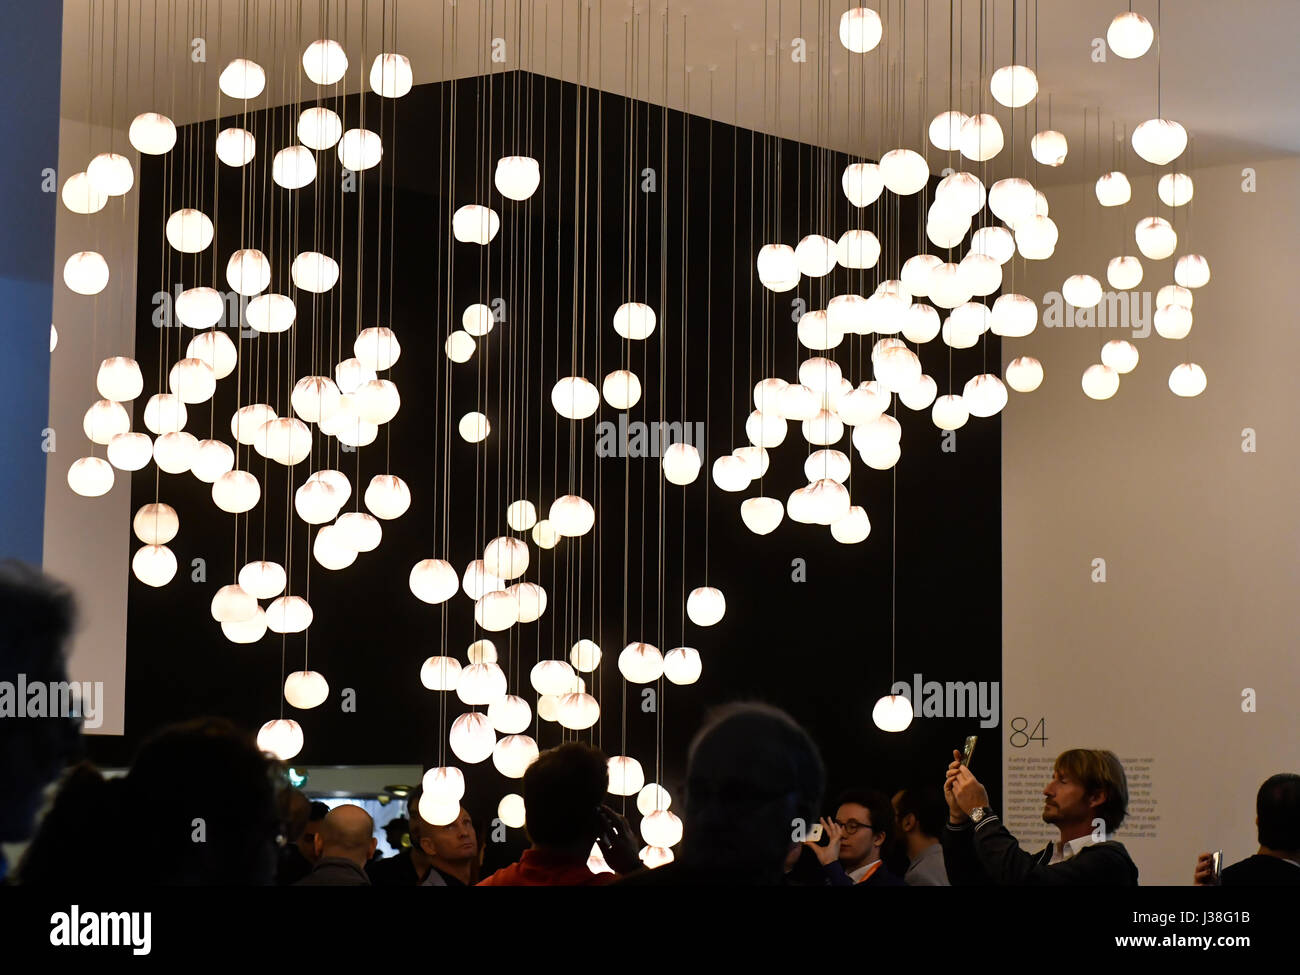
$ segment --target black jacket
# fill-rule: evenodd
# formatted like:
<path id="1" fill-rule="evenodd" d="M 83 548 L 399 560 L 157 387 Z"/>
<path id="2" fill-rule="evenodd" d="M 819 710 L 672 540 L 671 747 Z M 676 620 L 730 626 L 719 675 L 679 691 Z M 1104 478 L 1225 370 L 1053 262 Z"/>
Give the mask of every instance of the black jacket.
<path id="1" fill-rule="evenodd" d="M 1300 886 L 1300 868 L 1293 863 L 1274 856 L 1257 854 L 1223 869 L 1221 882 L 1223 886 Z"/>
<path id="2" fill-rule="evenodd" d="M 974 827 L 968 822 L 959 827 L 947 825 L 941 837 L 946 869 L 952 886 L 995 885 L 1026 885 L 1137 886 L 1138 870 L 1122 844 L 1112 840 L 1086 846 L 1070 859 L 1054 865 L 1050 864 L 1053 848 L 1052 843 L 1036 855 L 1023 850 L 998 817 L 993 814 Z"/>
<path id="3" fill-rule="evenodd" d="M 295 886 L 370 886 L 371 884 L 366 872 L 349 859 L 337 857 L 321 857 L 307 876 L 295 884 Z"/>
<path id="4" fill-rule="evenodd" d="M 422 878 L 417 873 L 409 851 L 403 851 L 391 857 L 371 860 L 367 865 L 365 871 L 372 885 L 377 886 L 419 886 Z"/>

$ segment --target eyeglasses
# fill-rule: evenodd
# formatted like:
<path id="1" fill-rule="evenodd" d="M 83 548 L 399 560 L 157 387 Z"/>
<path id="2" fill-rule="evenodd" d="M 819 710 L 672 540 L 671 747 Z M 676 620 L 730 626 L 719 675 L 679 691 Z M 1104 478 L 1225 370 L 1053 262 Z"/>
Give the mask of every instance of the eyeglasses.
<path id="1" fill-rule="evenodd" d="M 861 829 L 865 829 L 869 831 L 873 831 L 873 827 L 869 824 L 860 823 L 854 820 L 849 820 L 845 822 L 834 820 L 835 824 L 841 828 L 845 835 L 852 836 Z"/>

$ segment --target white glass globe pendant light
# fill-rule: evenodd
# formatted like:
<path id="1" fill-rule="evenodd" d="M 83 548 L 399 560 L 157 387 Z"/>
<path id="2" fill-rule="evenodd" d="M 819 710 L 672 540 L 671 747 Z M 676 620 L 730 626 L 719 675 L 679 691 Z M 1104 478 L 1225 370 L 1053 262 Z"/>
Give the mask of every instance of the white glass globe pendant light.
<path id="1" fill-rule="evenodd" d="M 1153 260 L 1162 260 L 1172 255 L 1177 248 L 1178 238 L 1171 224 L 1162 217 L 1153 216 L 1144 219 L 1138 223 L 1135 229 L 1135 239 L 1140 252 L 1146 257 Z"/>
<path id="2" fill-rule="evenodd" d="M 1044 374 L 1041 362 L 1032 356 L 1021 356 L 1012 360 L 1008 365 L 1005 371 L 1006 384 L 1018 392 L 1026 393 L 1034 391 L 1041 385 Z"/>
<path id="3" fill-rule="evenodd" d="M 231 470 L 217 478 L 212 484 L 212 498 L 217 507 L 229 513 L 243 513 L 252 509 L 260 499 L 260 486 L 255 477 L 247 471 Z"/>
<path id="4" fill-rule="evenodd" d="M 996 69 L 990 80 L 990 91 L 994 99 L 1000 104 L 1009 108 L 1019 108 L 1032 102 L 1038 91 L 1037 78 L 1033 70 L 1026 66 L 1017 64 L 1012 64 Z"/>
<path id="5" fill-rule="evenodd" d="M 457 241 L 485 245 L 494 239 L 500 227 L 500 219 L 496 212 L 490 208 L 475 204 L 463 206 L 454 212 L 452 220 L 453 235 Z"/>
<path id="6" fill-rule="evenodd" d="M 686 608 L 688 618 L 699 627 L 712 626 L 719 622 L 725 614 L 726 608 L 725 598 L 721 590 L 715 587 L 702 587 L 692 590 L 688 597 Z"/>
<path id="7" fill-rule="evenodd" d="M 344 168 L 355 172 L 367 170 L 379 164 L 383 153 L 382 139 L 376 132 L 362 128 L 354 128 L 344 132 L 339 140 L 337 149 L 339 158 Z"/>
<path id="8" fill-rule="evenodd" d="M 1169 386 L 1172 392 L 1181 397 L 1188 398 L 1197 396 L 1206 389 L 1207 381 L 1206 375 L 1201 367 L 1194 363 L 1184 363 L 1175 367 L 1169 378 Z"/>
<path id="9" fill-rule="evenodd" d="M 959 149 L 962 155 L 969 159 L 979 162 L 987 161 L 993 158 L 1002 150 L 1004 143 L 1003 133 L 999 123 L 993 115 L 985 113 L 970 117 L 963 125 L 959 138 Z"/>
<path id="10" fill-rule="evenodd" d="M 1064 134 L 1056 130 L 1048 129 L 1036 133 L 1031 140 L 1031 154 L 1038 163 L 1052 167 L 1059 167 L 1065 163 L 1068 153 L 1068 143 Z"/>
<path id="11" fill-rule="evenodd" d="M 1148 20 L 1140 14 L 1129 10 L 1115 16 L 1108 28 L 1106 37 L 1109 47 L 1117 56 L 1127 59 L 1141 58 L 1149 50 L 1154 38 L 1154 30 Z"/>
<path id="12" fill-rule="evenodd" d="M 1088 367 L 1084 372 L 1082 378 L 1082 387 L 1085 394 L 1090 398 L 1097 400 L 1109 399 L 1117 392 L 1120 382 L 1119 374 L 1115 369 L 1103 364 L 1095 364 Z"/>
<path id="13" fill-rule="evenodd" d="M 494 179 L 495 186 L 501 194 L 509 199 L 521 202 L 530 198 L 536 191 L 540 183 L 540 171 L 538 161 L 533 157 L 522 155 L 504 156 L 497 161 Z"/>
<path id="14" fill-rule="evenodd" d="M 234 291 L 243 296 L 254 296 L 265 290 L 270 283 L 271 269 L 269 260 L 262 251 L 252 248 L 245 248 L 233 253 L 228 261 L 226 269 L 227 282 Z"/>
<path id="15" fill-rule="evenodd" d="M 800 272 L 794 249 L 785 244 L 765 244 L 760 250 L 756 259 L 756 269 L 759 280 L 768 289 L 779 293 L 791 290 L 799 284 Z"/>
<path id="16" fill-rule="evenodd" d="M 339 140 L 343 131 L 341 118 L 328 108 L 318 106 L 305 109 L 300 115 L 297 127 L 297 131 L 300 142 L 309 149 L 323 152 L 333 147 Z"/>
<path id="17" fill-rule="evenodd" d="M 1111 171 L 1098 178 L 1095 185 L 1096 196 L 1101 206 L 1106 207 L 1122 206 L 1130 201 L 1132 193 L 1131 185 L 1126 175 L 1118 171 Z"/>
<path id="18" fill-rule="evenodd" d="M 654 310 L 648 305 L 638 302 L 628 302 L 619 306 L 613 317 L 613 325 L 615 332 L 625 339 L 634 340 L 644 340 L 654 332 L 656 325 L 656 316 Z"/>
<path id="19" fill-rule="evenodd" d="M 395 98 L 404 96 L 411 90 L 413 83 L 413 73 L 410 61 L 406 56 L 396 53 L 383 53 L 375 57 L 369 76 L 369 82 L 371 89 L 382 97 Z"/>
<path id="20" fill-rule="evenodd" d="M 68 288 L 78 294 L 91 296 L 101 293 L 107 284 L 110 276 L 108 264 L 97 251 L 82 251 L 72 254 L 64 264 L 63 279 Z"/>
<path id="21" fill-rule="evenodd" d="M 308 45 L 302 56 L 303 69 L 310 80 L 317 85 L 333 85 L 340 81 L 345 75 L 348 65 L 348 58 L 343 48 L 338 42 L 331 39 L 320 39 Z"/>
<path id="22" fill-rule="evenodd" d="M 248 563 L 240 569 L 237 578 L 241 587 L 258 599 L 273 599 L 284 591 L 287 580 L 286 572 L 280 564 L 270 561 L 260 560 Z"/>
<path id="23" fill-rule="evenodd" d="M 842 45 L 851 52 L 860 54 L 869 52 L 879 45 L 884 30 L 879 15 L 875 10 L 865 7 L 854 7 L 844 12 L 841 16 L 839 24 L 839 38 Z"/>
<path id="24" fill-rule="evenodd" d="M 1111 259 L 1107 267 L 1107 280 L 1111 287 L 1117 290 L 1128 290 L 1134 288 L 1141 282 L 1143 275 L 1143 269 L 1140 261 L 1136 256 L 1126 255 Z"/>
<path id="25" fill-rule="evenodd" d="M 234 99 L 245 100 L 256 98 L 265 88 L 265 71 L 255 62 L 245 58 L 237 58 L 227 64 L 218 79 L 218 86 L 223 93 Z"/>
<path id="26" fill-rule="evenodd" d="M 1184 205 L 1190 202 L 1194 194 L 1194 184 L 1192 178 L 1184 173 L 1166 173 L 1160 177 L 1157 186 L 1157 193 L 1161 201 L 1167 206 L 1172 208 Z"/>
<path id="27" fill-rule="evenodd" d="M 928 164 L 921 154 L 909 149 L 893 149 L 883 155 L 879 163 L 881 175 L 885 186 L 897 195 L 911 195 L 918 192 L 927 185 L 930 176 Z"/>
<path id="28" fill-rule="evenodd" d="M 85 171 L 72 174 L 65 182 L 60 195 L 64 204 L 71 212 L 85 215 L 98 212 L 107 204 L 108 196 L 94 187 Z"/>
<path id="29" fill-rule="evenodd" d="M 1067 278 L 1062 287 L 1061 293 L 1066 302 L 1077 308 L 1093 308 L 1100 302 L 1103 292 L 1099 281 L 1090 275 L 1084 274 L 1076 274 Z"/>
<path id="30" fill-rule="evenodd" d="M 237 168 L 245 165 L 252 160 L 256 151 L 256 139 L 252 132 L 241 128 L 234 127 L 221 130 L 215 141 L 215 151 L 220 161 L 225 165 Z"/>
<path id="31" fill-rule="evenodd" d="M 166 545 L 146 544 L 136 552 L 132 559 L 132 573 L 144 584 L 157 588 L 164 586 L 174 578 L 177 568 L 177 561 L 174 555 Z"/>
<path id="32" fill-rule="evenodd" d="M 872 717 L 874 724 L 883 731 L 895 733 L 905 730 L 911 723 L 913 716 L 913 711 L 911 703 L 908 698 L 902 695 L 891 695 L 883 696 L 878 700 L 873 708 Z"/>
<path id="33" fill-rule="evenodd" d="M 1111 368 L 1121 375 L 1129 373 L 1137 366 L 1139 359 L 1139 352 L 1136 346 L 1125 340 L 1112 340 L 1105 343 L 1101 352 L 1101 360 L 1102 364 Z"/>
<path id="34" fill-rule="evenodd" d="M 305 145 L 295 145 L 284 148 L 275 154 L 272 161 L 272 181 L 285 189 L 299 189 L 312 182 L 316 174 L 316 162 L 312 153 Z"/>
<path id="35" fill-rule="evenodd" d="M 1192 289 L 1204 286 L 1210 279 L 1210 268 L 1208 262 L 1203 256 L 1196 254 L 1189 254 L 1178 257 L 1173 275 L 1177 284 L 1184 288 Z"/>
<path id="36" fill-rule="evenodd" d="M 1161 118 L 1153 118 L 1139 124 L 1133 131 L 1131 141 L 1134 151 L 1144 160 L 1158 166 L 1167 165 L 1180 156 L 1187 146 L 1187 132 L 1181 124 L 1173 120 Z"/>
<path id="37" fill-rule="evenodd" d="M 143 378 L 139 365 L 133 358 L 126 356 L 112 356 L 103 360 L 97 372 L 96 387 L 102 398 L 120 403 L 135 399 L 143 391 Z"/>
<path id="38" fill-rule="evenodd" d="M 304 670 L 290 673 L 286 679 L 284 687 L 285 702 L 298 709 L 312 709 L 323 703 L 329 697 L 329 686 L 323 675 L 316 671 Z"/>
<path id="39" fill-rule="evenodd" d="M 208 247 L 213 240 L 214 228 L 210 219 L 200 211 L 194 208 L 182 208 L 172 213 L 165 224 L 165 235 L 170 245 L 175 249 L 183 253 L 199 253 Z"/>
<path id="40" fill-rule="evenodd" d="M 304 745 L 304 737 L 301 727 L 297 721 L 290 719 L 276 719 L 267 722 L 261 726 L 256 737 L 257 748 L 281 761 L 287 761 L 298 755 Z"/>
<path id="41" fill-rule="evenodd" d="M 67 477 L 69 486 L 75 493 L 84 497 L 99 497 L 107 493 L 113 486 L 115 479 L 113 468 L 108 462 L 99 457 L 89 456 L 78 459 L 70 466 Z"/>
<path id="42" fill-rule="evenodd" d="M 970 414 L 960 394 L 946 394 L 937 397 L 931 409 L 932 420 L 938 429 L 949 430 L 955 430 L 961 428 L 968 421 Z"/>
<path id="43" fill-rule="evenodd" d="M 86 173 L 91 186 L 98 192 L 107 196 L 120 196 L 128 193 L 134 184 L 134 172 L 128 157 L 112 152 L 105 152 L 95 156 L 87 166 Z"/>
<path id="44" fill-rule="evenodd" d="M 930 122 L 927 132 L 930 143 L 942 152 L 957 151 L 959 147 L 961 128 L 970 117 L 958 110 L 949 110 L 936 115 Z"/>
<path id="45" fill-rule="evenodd" d="M 698 450 L 693 444 L 675 443 L 668 446 L 663 452 L 662 463 L 663 472 L 666 480 L 675 485 L 683 486 L 695 482 L 703 464 Z"/>
<path id="46" fill-rule="evenodd" d="M 237 352 L 231 339 L 224 333 L 214 330 L 197 335 L 187 344 L 186 357 L 200 359 L 210 367 L 218 380 L 225 378 L 233 372 L 237 364 Z"/>
<path id="47" fill-rule="evenodd" d="M 884 188 L 884 182 L 878 163 L 864 163 L 848 164 L 842 174 L 841 183 L 842 189 L 849 202 L 856 207 L 866 207 L 877 200 Z"/>
<path id="48" fill-rule="evenodd" d="M 125 471 L 135 471 L 144 468 L 153 457 L 153 445 L 149 436 L 139 432 L 125 432 L 114 436 L 108 445 L 106 452 L 107 460 L 117 469 Z"/>

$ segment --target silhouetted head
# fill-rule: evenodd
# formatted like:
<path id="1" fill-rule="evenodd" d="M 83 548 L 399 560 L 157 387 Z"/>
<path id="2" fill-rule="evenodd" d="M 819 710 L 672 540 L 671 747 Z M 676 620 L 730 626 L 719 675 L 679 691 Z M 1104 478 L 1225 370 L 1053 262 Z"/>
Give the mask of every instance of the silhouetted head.
<path id="1" fill-rule="evenodd" d="M 275 768 L 248 734 L 224 719 L 204 718 L 163 729 L 142 746 L 121 790 L 123 826 L 135 841 L 131 870 L 146 884 L 264 884 L 273 881 L 278 820 L 275 804 Z"/>
<path id="2" fill-rule="evenodd" d="M 42 684 L 49 688 L 67 680 L 64 645 L 73 628 L 75 608 L 71 591 L 34 568 L 18 561 L 0 561 L 0 681 L 7 686 L 11 706 L 16 708 L 20 679 L 30 686 Z M 11 715 L 0 720 L 0 842 L 20 841 L 30 836 L 45 788 L 80 751 L 80 725 L 78 719 L 65 716 L 20 717 Z"/>
<path id="3" fill-rule="evenodd" d="M 322 823 L 330 808 L 325 803 L 318 801 L 312 801 L 310 805 L 307 822 L 297 841 L 298 850 L 308 862 L 314 863 L 317 858 L 315 839 Z"/>
<path id="4" fill-rule="evenodd" d="M 816 822 L 824 785 L 824 770 L 818 750 L 808 734 L 785 712 L 761 703 L 735 703 L 713 711 L 692 742 L 688 754 L 683 858 L 698 863 L 745 869 L 750 872 L 780 877 L 796 831 Z"/>
<path id="5" fill-rule="evenodd" d="M 1300 775 L 1285 773 L 1272 776 L 1263 783 L 1257 795 L 1257 814 L 1258 836 L 1260 845 L 1275 851 L 1290 852 L 1300 851 Z"/>
<path id="6" fill-rule="evenodd" d="M 608 788 L 608 760 L 601 750 L 575 741 L 542 752 L 524 773 L 522 786 L 527 818 L 526 831 L 536 847 L 586 856 L 597 837 L 601 824 L 599 812 Z"/>
<path id="7" fill-rule="evenodd" d="M 311 810 L 311 802 L 300 790 L 290 787 L 285 787 L 276 795 L 277 809 L 285 842 L 294 844 L 301 835 L 306 826 Z"/>
<path id="8" fill-rule="evenodd" d="M 893 796 L 892 803 L 900 836 L 905 838 L 914 833 L 926 839 L 939 839 L 948 817 L 948 809 L 941 787 L 930 785 L 906 786 Z"/>

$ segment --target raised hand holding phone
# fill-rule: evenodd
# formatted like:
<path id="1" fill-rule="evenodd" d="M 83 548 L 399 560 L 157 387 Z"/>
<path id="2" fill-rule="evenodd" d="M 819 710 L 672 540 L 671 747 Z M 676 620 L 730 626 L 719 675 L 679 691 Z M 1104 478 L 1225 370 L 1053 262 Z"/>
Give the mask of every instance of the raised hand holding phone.
<path id="1" fill-rule="evenodd" d="M 825 866 L 838 861 L 843 830 L 834 820 L 823 817 L 820 824 L 825 834 L 828 838 L 828 842 L 824 845 L 810 839 L 804 843 L 811 848 L 821 864 Z"/>
<path id="2" fill-rule="evenodd" d="M 636 832 L 625 818 L 608 805 L 603 805 L 598 808 L 601 827 L 597 843 L 608 864 L 618 874 L 630 873 L 640 867 Z"/>
<path id="3" fill-rule="evenodd" d="M 965 821 L 968 817 L 957 801 L 954 789 L 956 776 L 962 767 L 960 751 L 953 749 L 953 760 L 948 767 L 944 787 L 944 795 L 949 808 L 950 822 L 955 825 Z"/>

